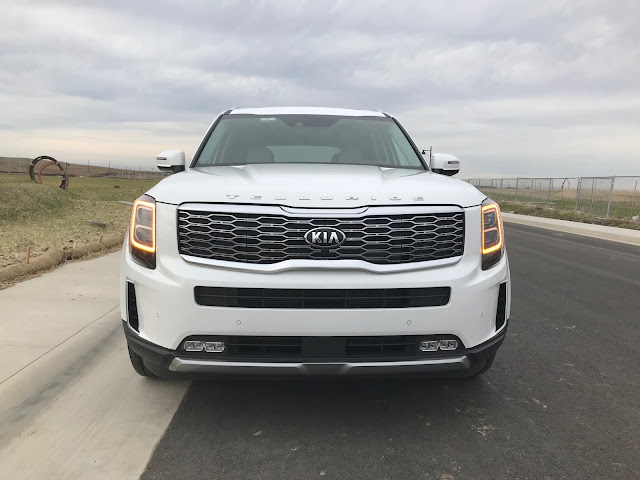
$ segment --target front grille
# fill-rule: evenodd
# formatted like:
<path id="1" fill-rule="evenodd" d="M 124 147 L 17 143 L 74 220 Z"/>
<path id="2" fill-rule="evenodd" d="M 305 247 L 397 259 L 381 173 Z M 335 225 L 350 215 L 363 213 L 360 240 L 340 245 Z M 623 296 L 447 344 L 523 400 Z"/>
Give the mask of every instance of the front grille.
<path id="1" fill-rule="evenodd" d="M 189 336 L 180 343 L 190 340 L 225 342 L 225 350 L 219 353 L 199 352 L 188 352 L 181 348 L 177 354 L 182 357 L 243 361 L 308 361 L 332 359 L 336 361 L 361 360 L 386 361 L 413 358 L 440 357 L 465 351 L 465 347 L 458 337 L 454 335 L 439 334 L 422 336 L 410 335 L 382 336 L 215 336 Z M 419 347 L 422 340 L 457 339 L 459 347 L 455 350 L 449 351 L 422 352 Z"/>
<path id="2" fill-rule="evenodd" d="M 316 218 L 306 218 L 275 214 L 243 213 L 222 213 L 193 210 L 178 210 L 178 245 L 180 254 L 214 260 L 256 264 L 272 264 L 287 260 L 362 260 L 373 264 L 386 265 L 429 261 L 461 256 L 463 252 L 464 238 L 464 212 L 379 215 L 343 218 L 320 217 Z M 320 227 L 331 227 L 342 231 L 347 239 L 339 246 L 332 248 L 318 248 L 307 243 L 304 238 L 305 232 Z"/>
<path id="3" fill-rule="evenodd" d="M 417 352 L 417 346 L 416 337 L 412 336 L 371 336 L 367 337 L 347 337 L 345 352 L 347 356 L 371 356 L 400 355 Z"/>
<path id="4" fill-rule="evenodd" d="M 447 287 L 380 289 L 278 289 L 254 288 L 201 287 L 194 288 L 195 301 L 198 305 L 207 306 L 241 308 L 311 309 L 369 309 L 427 307 L 442 306 L 449 303 L 451 289 Z"/>
<path id="5" fill-rule="evenodd" d="M 229 336 L 226 342 L 227 353 L 231 355 L 247 356 L 256 358 L 272 356 L 293 357 L 300 355 L 302 351 L 302 337 L 275 337 L 253 336 Z"/>

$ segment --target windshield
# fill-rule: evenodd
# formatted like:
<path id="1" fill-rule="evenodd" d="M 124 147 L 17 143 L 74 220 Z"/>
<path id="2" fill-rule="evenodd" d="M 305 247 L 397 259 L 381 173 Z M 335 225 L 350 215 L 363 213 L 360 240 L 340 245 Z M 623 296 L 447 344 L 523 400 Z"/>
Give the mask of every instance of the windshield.
<path id="1" fill-rule="evenodd" d="M 240 165 L 264 163 L 311 163 L 372 165 L 381 167 L 425 169 L 421 159 L 397 124 L 389 117 L 360 117 L 309 115 L 225 115 L 220 119 L 197 158 L 194 167 L 229 165 Z"/>

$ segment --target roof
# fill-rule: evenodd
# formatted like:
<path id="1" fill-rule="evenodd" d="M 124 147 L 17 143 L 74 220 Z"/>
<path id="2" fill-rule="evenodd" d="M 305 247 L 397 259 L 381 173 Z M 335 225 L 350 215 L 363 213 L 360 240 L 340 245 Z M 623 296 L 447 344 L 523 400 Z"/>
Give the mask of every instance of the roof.
<path id="1" fill-rule="evenodd" d="M 316 107 L 263 107 L 259 108 L 243 108 L 231 109 L 230 114 L 278 115 L 292 114 L 301 115 L 305 114 L 314 115 L 357 116 L 370 116 L 383 117 L 386 115 L 379 111 L 335 108 Z"/>

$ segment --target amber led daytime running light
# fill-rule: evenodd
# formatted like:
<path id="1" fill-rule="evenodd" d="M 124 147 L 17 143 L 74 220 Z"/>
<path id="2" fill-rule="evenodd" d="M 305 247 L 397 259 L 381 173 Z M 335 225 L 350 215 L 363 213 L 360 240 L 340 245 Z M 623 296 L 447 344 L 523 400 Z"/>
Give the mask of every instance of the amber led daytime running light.
<path id="1" fill-rule="evenodd" d="M 498 250 L 502 247 L 503 241 L 503 235 L 500 214 L 500 210 L 496 204 L 491 204 L 482 207 L 482 254 L 488 254 L 494 252 Z M 498 236 L 498 242 L 495 244 L 485 249 L 485 226 L 484 217 L 486 212 L 490 211 L 494 209 L 496 217 L 496 226 L 487 229 L 487 231 L 497 230 L 499 235 Z"/>
<path id="2" fill-rule="evenodd" d="M 155 203 L 140 200 L 136 200 L 133 207 L 131 224 L 130 235 L 130 243 L 134 248 L 153 253 L 156 249 L 155 234 Z M 137 225 L 136 219 L 139 208 L 145 208 L 151 210 L 152 223 L 151 224 L 151 245 L 141 243 L 135 240 L 135 232 Z M 140 225 L 141 227 L 150 228 L 145 225 Z"/>

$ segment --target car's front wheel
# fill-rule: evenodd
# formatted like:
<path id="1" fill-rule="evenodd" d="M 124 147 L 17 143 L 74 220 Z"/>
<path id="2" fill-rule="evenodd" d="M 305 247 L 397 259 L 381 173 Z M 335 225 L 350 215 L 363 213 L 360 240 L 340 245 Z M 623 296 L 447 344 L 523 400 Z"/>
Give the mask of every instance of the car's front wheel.
<path id="1" fill-rule="evenodd" d="M 496 353 L 495 351 L 494 353 L 486 357 L 485 364 L 479 371 L 472 375 L 472 377 L 476 377 L 483 374 L 488 371 L 491 367 L 495 359 Z"/>
<path id="2" fill-rule="evenodd" d="M 143 358 L 139 355 L 135 353 L 132 349 L 128 347 L 129 358 L 134 369 L 139 375 L 146 377 L 155 379 L 159 377 L 152 373 L 149 369 L 145 367 Z"/>

